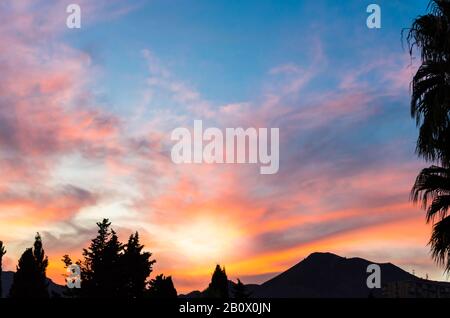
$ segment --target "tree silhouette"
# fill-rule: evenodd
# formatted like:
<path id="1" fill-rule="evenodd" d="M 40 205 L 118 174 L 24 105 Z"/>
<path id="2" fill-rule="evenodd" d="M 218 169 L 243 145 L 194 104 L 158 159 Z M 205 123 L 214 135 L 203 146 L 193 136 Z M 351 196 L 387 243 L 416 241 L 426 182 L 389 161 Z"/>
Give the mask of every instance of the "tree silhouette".
<path id="1" fill-rule="evenodd" d="M 153 260 L 149 260 L 152 254 L 148 252 L 141 252 L 144 246 L 139 243 L 139 234 L 136 232 L 135 234 L 130 236 L 128 242 L 125 246 L 125 250 L 121 258 L 123 286 L 123 296 L 130 299 L 142 298 L 145 289 L 147 277 L 151 274 L 153 264 L 157 261 Z M 169 278 L 171 282 L 170 276 Z"/>
<path id="2" fill-rule="evenodd" d="M 83 259 L 75 263 L 80 266 L 81 276 L 81 288 L 77 291 L 70 291 L 66 292 L 73 297 L 79 296 L 81 297 L 122 298 L 135 299 L 143 297 L 145 290 L 147 278 L 152 271 L 152 267 L 156 260 L 150 260 L 151 253 L 142 251 L 144 246 L 139 243 L 139 235 L 137 232 L 129 237 L 127 244 L 123 245 L 119 240 L 115 231 L 109 227 L 111 224 L 108 219 L 103 219 L 102 222 L 97 223 L 98 229 L 98 234 L 91 242 L 88 248 L 83 250 Z M 66 267 L 72 264 L 72 261 L 68 255 L 64 255 L 63 260 Z"/>
<path id="3" fill-rule="evenodd" d="M 13 278 L 13 283 L 10 290 L 10 298 L 49 298 L 48 287 L 48 282 L 46 276 L 46 269 L 48 265 L 48 259 L 44 252 L 41 237 L 37 232 L 33 248 L 26 249 L 19 260 L 16 272 Z"/>
<path id="4" fill-rule="evenodd" d="M 2 298 L 2 259 L 5 254 L 6 254 L 6 250 L 4 246 L 2 241 L 0 241 L 0 298 Z"/>
<path id="5" fill-rule="evenodd" d="M 442 161 L 447 164 L 450 162 L 450 149 L 449 145 L 450 129 L 449 121 L 450 99 L 450 83 L 449 79 L 450 69 L 450 0 L 434 0 L 429 3 L 430 12 L 414 20 L 407 37 L 411 56 L 415 47 L 420 50 L 421 65 L 413 78 L 412 85 L 411 114 L 419 127 L 419 136 L 417 141 L 416 150 L 419 156 L 432 161 Z"/>
<path id="6" fill-rule="evenodd" d="M 174 286 L 171 276 L 165 277 L 162 273 L 150 281 L 148 290 L 147 295 L 152 298 L 165 299 L 173 299 L 177 298 L 177 292 Z"/>
<path id="7" fill-rule="evenodd" d="M 250 293 L 247 290 L 246 286 L 242 283 L 240 279 L 238 279 L 238 283 L 233 286 L 233 297 L 237 299 L 247 299 L 250 297 Z"/>
<path id="8" fill-rule="evenodd" d="M 64 290 L 63 293 L 64 296 L 70 298 L 77 298 L 81 296 L 81 292 L 79 288 L 70 288 L 67 286 L 68 278 L 69 274 L 63 274 L 66 280 L 66 285 Z M 64 267 L 66 271 L 69 266 L 73 265 L 73 263 L 70 257 L 66 254 L 67 255 L 63 255 L 62 262 L 64 263 Z M 79 263 L 77 261 L 77 265 L 81 267 Z"/>
<path id="9" fill-rule="evenodd" d="M 98 228 L 98 235 L 91 241 L 90 245 L 87 249 L 83 249 L 84 260 L 80 262 L 81 278 L 81 294 L 85 297 L 118 297 L 120 292 L 121 277 L 120 268 L 120 253 L 124 247 L 118 240 L 116 233 L 109 228 L 111 224 L 106 218 L 102 221 L 97 223 Z"/>
<path id="10" fill-rule="evenodd" d="M 411 114 L 416 120 L 419 130 L 419 134 L 416 146 L 417 154 L 427 160 L 438 164 L 422 170 L 419 174 L 411 191 L 411 197 L 414 202 L 421 201 L 423 206 L 427 211 L 427 222 L 433 222 L 433 232 L 429 243 L 431 247 L 433 259 L 439 264 L 444 266 L 446 271 L 450 271 L 450 218 L 447 214 L 450 203 L 450 75 L 450 0 L 434 0 L 429 3 L 430 12 L 415 19 L 407 37 L 411 56 L 415 47 L 421 51 L 421 65 L 414 77 L 412 83 Z"/>
<path id="11" fill-rule="evenodd" d="M 412 190 L 412 199 L 416 202 L 421 200 L 423 207 L 427 209 L 426 216 L 427 222 L 434 222 L 433 230 L 430 242 L 433 258 L 440 264 L 444 266 L 448 272 L 450 269 L 450 216 L 446 216 L 450 205 L 450 169 L 436 166 L 432 166 L 422 170 L 416 180 Z M 440 221 L 435 222 L 436 218 Z"/>
<path id="12" fill-rule="evenodd" d="M 228 279 L 226 273 L 225 268 L 221 269 L 220 265 L 216 265 L 216 267 L 211 279 L 211 282 L 205 292 L 205 296 L 211 298 L 227 298 L 229 297 L 228 288 Z"/>

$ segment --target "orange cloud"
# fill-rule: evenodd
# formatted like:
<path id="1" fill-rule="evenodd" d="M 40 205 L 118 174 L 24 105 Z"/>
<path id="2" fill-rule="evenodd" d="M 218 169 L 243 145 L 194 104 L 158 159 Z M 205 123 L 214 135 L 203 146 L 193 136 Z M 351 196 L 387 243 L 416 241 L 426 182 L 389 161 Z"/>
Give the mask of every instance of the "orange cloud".
<path id="1" fill-rule="evenodd" d="M 230 277 L 270 274 L 284 270 L 312 252 L 326 251 L 386 256 L 380 261 L 425 260 L 426 252 L 416 253 L 413 247 L 425 245 L 430 230 L 423 223 L 422 215 L 408 201 L 409 189 L 419 165 L 405 149 L 402 140 L 386 140 L 385 136 L 369 141 L 390 118 L 392 109 L 383 110 L 386 95 L 395 94 L 360 85 L 355 93 L 355 84 L 383 62 L 343 74 L 337 90 L 315 93 L 305 92 L 308 83 L 322 73 L 327 59 L 318 41 L 312 49 L 311 67 L 307 68 L 290 63 L 271 69 L 267 87 L 256 100 L 216 106 L 173 74 L 147 50 L 143 52 L 149 69 L 146 106 L 157 93 L 162 94 L 181 109 L 157 111 L 152 118 L 129 118 L 115 114 L 98 103 L 93 87 L 98 78 L 96 66 L 89 55 L 65 45 L 59 37 L 62 16 L 50 4 L 47 19 L 32 13 L 29 2 L 9 1 L 7 13 L 0 13 L 3 22 L 1 30 L 0 129 L 0 231 L 9 247 L 7 267 L 12 268 L 24 247 L 31 244 L 24 237 L 42 229 L 50 260 L 48 275 L 61 283 L 63 271 L 60 259 L 65 252 L 77 257 L 95 233 L 95 222 L 104 217 L 110 217 L 124 240 L 133 230 L 139 230 L 146 246 L 158 261 L 155 271 L 173 275 L 179 291 L 184 292 L 206 286 L 215 263 L 225 264 Z M 200 115 L 219 127 L 282 127 L 281 168 L 279 174 L 270 177 L 258 175 L 255 167 L 246 165 L 175 165 L 170 160 L 169 132 L 173 125 L 190 123 Z M 394 71 L 383 79 L 395 88 L 405 83 L 405 73 L 396 75 Z M 380 253 L 380 247 L 404 249 L 402 258 Z M 87 15 L 96 11 L 97 5 L 87 1 Z M 128 13 L 128 6 L 121 11 L 119 6 L 111 15 Z"/>

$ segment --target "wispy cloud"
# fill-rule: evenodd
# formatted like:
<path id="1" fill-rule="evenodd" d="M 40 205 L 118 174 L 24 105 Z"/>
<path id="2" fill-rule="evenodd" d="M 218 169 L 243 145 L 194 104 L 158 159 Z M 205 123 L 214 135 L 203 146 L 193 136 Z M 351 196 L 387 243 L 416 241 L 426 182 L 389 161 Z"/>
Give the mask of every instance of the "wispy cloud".
<path id="1" fill-rule="evenodd" d="M 425 271 L 425 252 L 417 244 L 426 244 L 427 232 L 421 221 L 420 212 L 408 203 L 409 188 L 420 164 L 412 156 L 412 138 L 407 132 L 414 125 L 408 121 L 407 101 L 410 61 L 403 55 L 392 54 L 370 62 L 356 61 L 350 66 L 334 65 L 318 34 L 308 49 L 302 49 L 306 61 L 273 63 L 262 76 L 259 90 L 245 100 L 233 99 L 223 104 L 208 100 L 204 91 L 190 80 L 176 73 L 162 55 L 158 56 L 151 48 L 136 52 L 145 71 L 141 99 L 127 116 L 112 111 L 95 90 L 102 69 L 89 54 L 68 45 L 61 37 L 64 15 L 59 14 L 63 1 L 56 7 L 48 6 L 46 19 L 34 10 L 32 2 L 6 1 L 0 17 L 7 21 L 0 27 L 1 52 L 0 107 L 0 231 L 9 247 L 6 268 L 12 269 L 23 248 L 29 245 L 35 231 L 42 232 L 52 266 L 49 272 L 52 277 L 61 280 L 61 255 L 68 252 L 77 256 L 95 233 L 95 222 L 109 216 L 123 240 L 134 230 L 139 230 L 146 246 L 158 260 L 156 271 L 174 275 L 178 290 L 184 291 L 205 286 L 215 262 L 225 263 L 229 275 L 261 280 L 295 263 L 310 252 L 324 250 L 398 261 L 398 256 L 380 251 L 380 246 L 396 246 L 403 249 L 405 267 L 415 260 Z M 170 159 L 170 130 L 181 125 L 190 127 L 195 119 L 202 119 L 209 125 L 217 127 L 279 127 L 281 132 L 281 160 L 279 174 L 261 177 L 252 165 L 174 165 Z M 105 9 L 111 18 L 128 14 L 135 6 L 90 1 L 83 4 L 90 23 L 96 23 L 94 12 Z"/>

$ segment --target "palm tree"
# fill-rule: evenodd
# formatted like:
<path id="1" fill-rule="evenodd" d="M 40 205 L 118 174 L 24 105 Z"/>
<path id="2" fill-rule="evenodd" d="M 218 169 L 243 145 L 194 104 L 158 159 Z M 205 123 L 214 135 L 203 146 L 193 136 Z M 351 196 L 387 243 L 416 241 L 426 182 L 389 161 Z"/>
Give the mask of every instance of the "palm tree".
<path id="1" fill-rule="evenodd" d="M 418 176 L 411 192 L 411 197 L 414 202 L 422 202 L 423 207 L 427 210 L 426 215 L 427 223 L 431 221 L 434 223 L 432 236 L 429 243 L 431 247 L 432 255 L 437 263 L 444 266 L 446 271 L 450 271 L 450 216 L 448 216 L 448 212 L 450 205 L 450 168 L 445 168 L 437 166 L 432 166 L 422 170 Z M 435 223 L 437 217 L 439 221 Z"/>
<path id="2" fill-rule="evenodd" d="M 417 177 L 411 192 L 411 197 L 414 202 L 421 201 L 426 213 L 427 224 L 430 220 L 434 224 L 430 243 L 433 259 L 439 264 L 444 266 L 446 271 L 450 273 L 450 216 L 447 215 L 450 204 L 450 69 L 450 0 L 432 0 L 429 5 L 430 13 L 416 18 L 408 32 L 407 39 L 411 56 L 416 47 L 421 53 L 421 64 L 412 81 L 411 116 L 415 118 L 419 131 L 416 149 L 417 154 L 427 160 L 438 164 L 422 170 Z"/>
<path id="3" fill-rule="evenodd" d="M 420 50 L 422 63 L 414 77 L 412 83 L 411 115 L 415 120 L 420 129 L 416 147 L 417 154 L 429 161 L 443 160 L 447 165 L 450 161 L 450 149 L 449 144 L 450 138 L 449 112 L 450 108 L 450 0 L 434 0 L 429 3 L 430 13 L 417 17 L 408 33 L 407 39 L 411 56 L 415 47 Z"/>

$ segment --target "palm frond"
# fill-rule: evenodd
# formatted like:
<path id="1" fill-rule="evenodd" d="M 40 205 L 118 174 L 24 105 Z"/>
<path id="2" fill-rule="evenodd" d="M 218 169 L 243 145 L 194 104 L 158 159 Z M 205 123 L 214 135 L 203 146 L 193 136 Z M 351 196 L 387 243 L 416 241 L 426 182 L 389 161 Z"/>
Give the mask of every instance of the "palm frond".
<path id="1" fill-rule="evenodd" d="M 442 219 L 447 215 L 448 210 L 450 206 L 450 195 L 439 195 L 441 196 L 436 196 L 432 202 L 429 206 L 427 210 L 427 222 L 434 221 L 434 220 L 437 214 L 441 220 Z"/>
<path id="2" fill-rule="evenodd" d="M 444 266 L 446 272 L 450 272 L 450 217 L 447 217 L 438 222 L 434 225 L 432 235 L 429 244 L 431 247 L 432 257 L 439 265 Z"/>
<path id="3" fill-rule="evenodd" d="M 450 193 L 450 169 L 448 168 L 436 166 L 432 166 L 424 169 L 418 175 L 411 191 L 411 198 L 415 203 L 421 201 L 424 209 L 428 208 L 427 215 L 427 222 L 433 219 L 437 214 L 445 217 L 448 210 L 448 205 L 450 202 Z M 430 200 L 433 202 L 428 206 Z"/>

